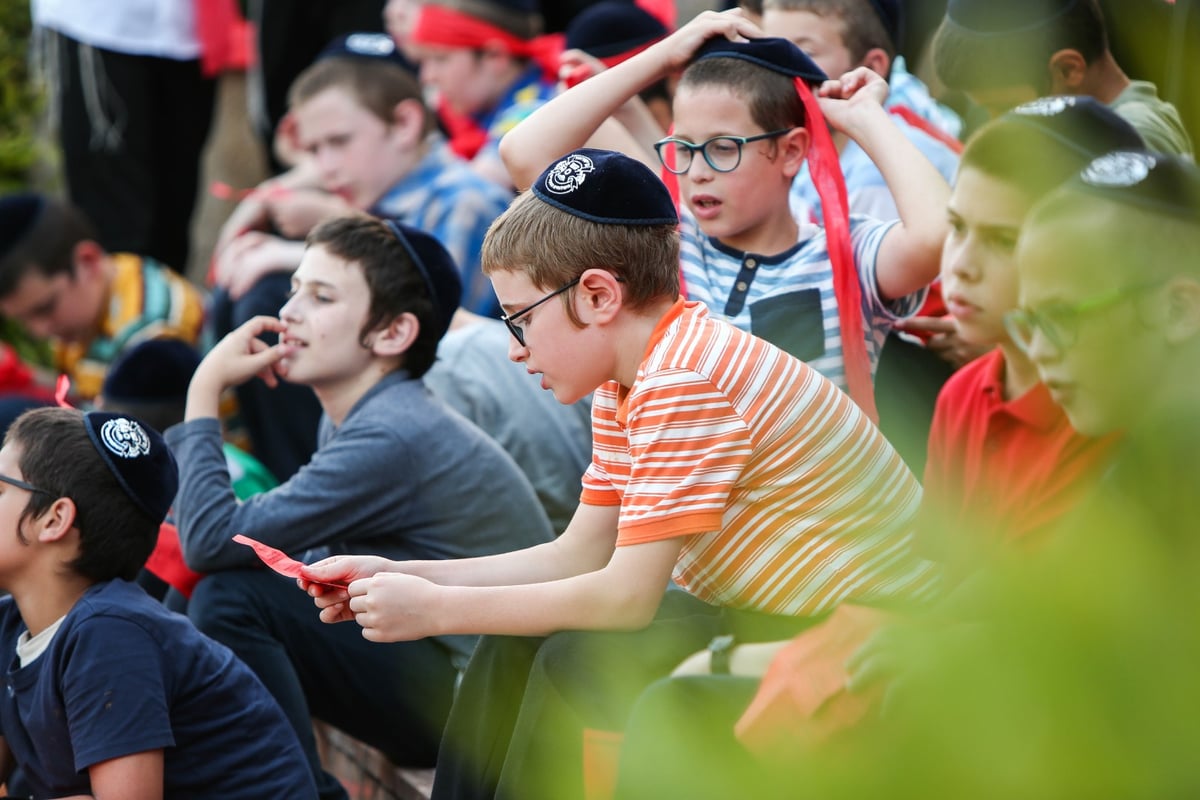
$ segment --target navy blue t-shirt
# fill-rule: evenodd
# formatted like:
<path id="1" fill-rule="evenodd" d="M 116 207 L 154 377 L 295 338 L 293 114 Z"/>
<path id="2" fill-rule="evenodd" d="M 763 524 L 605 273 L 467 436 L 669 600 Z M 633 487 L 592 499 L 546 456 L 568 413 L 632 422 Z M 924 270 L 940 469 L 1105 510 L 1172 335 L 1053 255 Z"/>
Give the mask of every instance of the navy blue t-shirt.
<path id="1" fill-rule="evenodd" d="M 20 668 L 15 643 L 26 628 L 11 597 L 0 600 L 0 651 L 5 669 L 5 690 L 0 697 L 0 730 L 21 769 L 22 778 L 36 798 L 91 793 L 87 767 L 109 759 L 155 749 L 164 750 L 164 798 L 316 798 L 310 770 L 295 734 L 278 705 L 258 679 L 230 650 L 200 633 L 187 618 L 168 611 L 137 586 L 118 580 L 93 585 L 69 612 L 44 653 Z"/>

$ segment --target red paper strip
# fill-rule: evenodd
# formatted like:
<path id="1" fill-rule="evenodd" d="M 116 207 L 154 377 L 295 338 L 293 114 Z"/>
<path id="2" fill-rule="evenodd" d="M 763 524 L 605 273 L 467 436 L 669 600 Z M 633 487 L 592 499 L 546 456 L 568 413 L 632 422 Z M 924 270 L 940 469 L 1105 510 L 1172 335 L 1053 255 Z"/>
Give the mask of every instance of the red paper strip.
<path id="1" fill-rule="evenodd" d="M 293 578 L 304 578 L 320 585 L 332 588 L 345 589 L 348 585 L 340 583 L 329 583 L 313 580 L 303 574 L 304 564 L 294 559 L 277 549 L 241 534 L 237 534 L 232 537 L 234 541 L 251 547 L 262 561 L 271 569 L 279 574 Z"/>

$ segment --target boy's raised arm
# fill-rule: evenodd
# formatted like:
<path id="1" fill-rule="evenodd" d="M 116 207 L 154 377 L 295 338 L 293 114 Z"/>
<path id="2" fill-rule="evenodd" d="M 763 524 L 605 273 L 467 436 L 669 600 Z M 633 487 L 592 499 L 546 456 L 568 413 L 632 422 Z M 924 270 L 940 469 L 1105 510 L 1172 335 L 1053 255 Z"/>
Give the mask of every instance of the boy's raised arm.
<path id="1" fill-rule="evenodd" d="M 504 136 L 500 144 L 500 153 L 516 188 L 522 190 L 530 186 L 543 169 L 556 159 L 575 149 L 585 146 L 609 118 L 627 101 L 645 87 L 685 66 L 703 42 L 714 36 L 723 35 L 735 40 L 748 36 L 762 36 L 761 31 L 736 10 L 725 12 L 704 12 L 670 36 L 639 54 L 559 95 L 541 107 Z M 591 141 L 593 145 L 613 147 L 612 142 L 620 141 L 620 135 L 608 130 L 603 141 Z M 626 153 L 643 161 L 644 154 Z M 626 131 L 625 142 L 633 141 Z"/>
<path id="2" fill-rule="evenodd" d="M 893 197 L 900 217 L 900 224 L 888 231 L 881 244 L 877 264 L 877 279 L 880 295 L 886 299 L 901 298 L 930 284 L 938 276 L 941 250 L 947 231 L 946 208 L 951 188 L 934 166 L 901 132 L 882 105 L 887 93 L 887 82 L 871 70 L 860 67 L 835 80 L 827 81 L 819 90 L 820 106 L 829 123 L 852 138 L 869 156 L 882 174 Z"/>

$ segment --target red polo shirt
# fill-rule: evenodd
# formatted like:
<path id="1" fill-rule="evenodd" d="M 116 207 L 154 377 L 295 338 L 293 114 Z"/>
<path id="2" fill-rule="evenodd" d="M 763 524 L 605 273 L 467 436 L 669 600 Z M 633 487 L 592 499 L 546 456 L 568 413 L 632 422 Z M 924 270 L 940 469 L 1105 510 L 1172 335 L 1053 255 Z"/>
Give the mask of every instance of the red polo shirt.
<path id="1" fill-rule="evenodd" d="M 997 349 L 957 370 L 939 393 L 930 432 L 924 484 L 923 517 L 953 535 L 982 535 L 1009 541 L 1032 542 L 1081 498 L 1107 466 L 1116 436 L 1094 439 L 1076 433 L 1043 384 L 1038 384 L 1016 399 L 1003 400 L 1005 362 L 1002 351 Z"/>

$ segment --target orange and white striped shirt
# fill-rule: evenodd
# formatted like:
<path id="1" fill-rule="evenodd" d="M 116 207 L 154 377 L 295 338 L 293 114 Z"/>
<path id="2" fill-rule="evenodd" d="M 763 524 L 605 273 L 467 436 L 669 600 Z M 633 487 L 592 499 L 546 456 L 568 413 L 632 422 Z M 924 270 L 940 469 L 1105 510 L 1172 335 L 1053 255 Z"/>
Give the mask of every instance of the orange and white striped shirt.
<path id="1" fill-rule="evenodd" d="M 593 410 L 593 461 L 583 479 L 582 501 L 594 505 L 621 505 L 617 546 L 628 546 L 675 536 L 689 536 L 674 570 L 674 581 L 707 603 L 777 614 L 816 615 L 846 600 L 871 600 L 920 593 L 926 577 L 911 555 L 911 525 L 920 500 L 920 486 L 891 446 L 845 393 L 810 367 L 767 342 L 710 317 L 702 304 L 680 300 L 656 327 L 631 390 L 611 382 L 595 390 Z"/>

